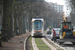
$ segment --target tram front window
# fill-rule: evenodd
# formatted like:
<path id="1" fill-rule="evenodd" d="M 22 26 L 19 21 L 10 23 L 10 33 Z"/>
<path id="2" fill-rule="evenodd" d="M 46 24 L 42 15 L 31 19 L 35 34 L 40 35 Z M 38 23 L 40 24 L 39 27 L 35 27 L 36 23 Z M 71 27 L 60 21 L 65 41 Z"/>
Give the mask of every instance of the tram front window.
<path id="1" fill-rule="evenodd" d="M 42 22 L 34 22 L 34 29 L 37 30 L 41 30 L 42 28 Z"/>

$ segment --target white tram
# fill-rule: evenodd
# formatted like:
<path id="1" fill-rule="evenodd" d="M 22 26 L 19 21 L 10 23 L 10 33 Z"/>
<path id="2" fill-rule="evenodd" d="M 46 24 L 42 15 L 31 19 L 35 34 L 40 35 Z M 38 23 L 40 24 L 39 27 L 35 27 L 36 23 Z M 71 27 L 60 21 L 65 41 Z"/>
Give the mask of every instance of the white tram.
<path id="1" fill-rule="evenodd" d="M 33 18 L 32 21 L 32 29 L 31 36 L 44 36 L 44 22 L 43 18 Z"/>

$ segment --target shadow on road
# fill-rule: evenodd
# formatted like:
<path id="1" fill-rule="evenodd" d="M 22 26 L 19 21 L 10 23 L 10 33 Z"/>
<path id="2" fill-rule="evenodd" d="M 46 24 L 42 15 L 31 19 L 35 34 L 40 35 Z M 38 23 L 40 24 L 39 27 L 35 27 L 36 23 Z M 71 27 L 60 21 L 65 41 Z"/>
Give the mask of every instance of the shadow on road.
<path id="1" fill-rule="evenodd" d="M 34 36 L 34 38 L 46 38 L 43 36 Z"/>
<path id="2" fill-rule="evenodd" d="M 65 47 L 74 47 L 75 45 L 71 44 L 63 44 L 60 46 Z"/>

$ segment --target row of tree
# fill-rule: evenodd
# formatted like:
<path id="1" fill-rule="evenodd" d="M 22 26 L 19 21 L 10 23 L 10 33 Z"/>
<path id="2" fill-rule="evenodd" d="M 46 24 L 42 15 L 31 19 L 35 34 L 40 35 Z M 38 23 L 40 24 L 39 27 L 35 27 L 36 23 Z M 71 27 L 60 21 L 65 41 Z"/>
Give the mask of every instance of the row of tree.
<path id="1" fill-rule="evenodd" d="M 15 36 L 18 35 L 25 33 L 25 29 L 23 33 L 23 19 L 25 19 L 24 14 L 23 16 L 24 11 L 28 6 L 27 7 L 28 4 L 23 2 L 12 0 L 4 0 L 2 1 L 3 3 L 3 12 L 2 23 L 2 27 L 0 37 L 0 46 L 2 46 L 1 43 L 1 41 L 8 41 L 9 38 L 10 40 L 10 38 Z M 25 28 L 25 27 L 24 26 L 24 28 Z"/>
<path id="2" fill-rule="evenodd" d="M 21 35 L 22 34 L 27 32 L 25 31 L 31 31 L 31 22 L 32 18 L 36 18 L 37 16 L 40 17 L 44 18 L 45 24 L 45 29 L 52 24 L 53 24 L 58 23 L 56 21 L 58 20 L 57 17 L 60 16 L 59 13 L 58 13 L 54 10 L 55 9 L 51 7 L 51 5 L 43 0 L 42 1 L 40 0 L 37 1 L 33 0 L 27 0 L 29 1 L 25 0 L 27 1 L 17 0 L 3 0 L 3 14 L 2 23 L 2 27 L 0 37 L 1 37 L 0 40 L 0 46 L 2 46 L 1 43 L 1 41 L 7 41 L 11 38 L 17 35 Z M 51 22 L 54 20 L 54 22 L 52 23 Z"/>

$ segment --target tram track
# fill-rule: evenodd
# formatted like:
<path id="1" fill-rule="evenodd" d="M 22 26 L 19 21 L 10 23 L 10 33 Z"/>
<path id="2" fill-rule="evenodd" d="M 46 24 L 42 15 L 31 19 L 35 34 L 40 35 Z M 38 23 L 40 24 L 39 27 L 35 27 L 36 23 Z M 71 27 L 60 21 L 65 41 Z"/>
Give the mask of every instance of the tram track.
<path id="1" fill-rule="evenodd" d="M 33 50 L 39 50 L 35 42 L 35 38 L 32 38 L 32 42 Z"/>
<path id="2" fill-rule="evenodd" d="M 45 38 L 41 38 L 52 50 L 56 50 L 56 48 L 55 48 L 46 41 Z"/>
<path id="3" fill-rule="evenodd" d="M 62 47 L 60 47 L 54 44 L 55 44 L 50 41 L 46 37 L 39 38 L 40 39 L 52 50 L 65 50 L 65 49 L 63 49 Z M 30 37 L 32 38 L 31 42 L 29 41 L 29 43 L 28 43 L 28 40 L 26 41 L 27 42 L 26 44 L 26 48 L 28 47 L 28 48 L 34 48 L 32 50 L 40 50 L 35 41 L 35 39 L 38 39 L 38 38 L 35 38 L 35 37 L 31 37 L 30 35 L 27 39 L 29 39 Z M 47 46 L 40 46 L 40 47 L 43 47 L 43 48 Z M 31 43 L 31 45 L 30 46 L 27 46 L 29 44 Z M 30 50 L 30 49 L 26 49 L 26 50 Z M 39 44 L 42 45 L 42 44 Z M 40 42 L 41 43 L 41 42 Z M 49 49 L 48 50 L 49 50 Z"/>

